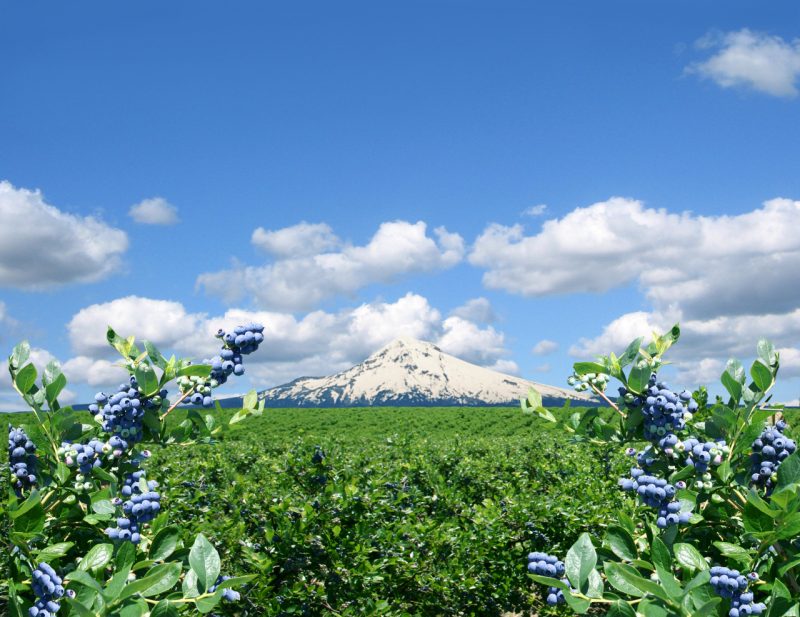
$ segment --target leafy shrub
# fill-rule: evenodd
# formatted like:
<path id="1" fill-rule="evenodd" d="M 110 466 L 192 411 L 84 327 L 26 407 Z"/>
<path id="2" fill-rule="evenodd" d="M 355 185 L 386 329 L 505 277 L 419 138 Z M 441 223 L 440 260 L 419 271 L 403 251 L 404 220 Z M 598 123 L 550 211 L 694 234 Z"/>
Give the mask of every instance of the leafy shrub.
<path id="1" fill-rule="evenodd" d="M 592 411 L 560 421 L 541 406 L 541 397 L 533 391 L 522 407 L 552 422 L 579 441 L 613 445 L 634 458 L 629 477 L 621 478 L 618 485 L 638 502 L 635 518 L 619 517 L 619 523 L 609 526 L 599 543 L 584 533 L 565 554 L 563 580 L 549 573 L 538 553 L 529 555 L 529 577 L 549 586 L 548 597 L 553 604 L 567 604 L 574 612 L 584 613 L 593 606 L 608 607 L 608 615 L 631 617 L 642 614 L 646 617 L 726 615 L 733 617 L 765 614 L 771 617 L 800 614 L 800 588 L 795 574 L 800 558 L 797 536 L 800 531 L 800 458 L 782 407 L 768 405 L 779 366 L 779 356 L 770 343 L 761 340 L 748 385 L 743 365 L 731 359 L 720 379 L 730 398 L 708 405 L 706 390 L 675 392 L 656 376 L 664 354 L 679 337 L 678 326 L 643 348 L 641 339 L 634 340 L 620 357 L 612 354 L 591 362 L 576 362 L 570 382 L 579 390 L 591 390 L 606 401 L 613 415 Z M 613 401 L 605 391 L 612 377 L 620 382 L 619 395 Z"/>
<path id="2" fill-rule="evenodd" d="M 30 349 L 26 342 L 14 348 L 8 363 L 14 386 L 34 412 L 35 425 L 26 429 L 9 425 L 8 447 L 10 476 L 8 498 L 3 509 L 8 518 L 8 615 L 37 617 L 70 616 L 168 617 L 187 612 L 210 613 L 224 600 L 233 601 L 240 597 L 233 589 L 252 578 L 220 576 L 220 558 L 213 546 L 199 533 L 188 548 L 179 529 L 168 524 L 167 512 L 162 510 L 158 482 L 148 478 L 145 463 L 154 444 L 211 444 L 222 432 L 213 417 L 191 409 L 178 425 L 168 423 L 168 416 L 186 398 L 207 408 L 210 404 L 209 392 L 230 376 L 243 373 L 241 355 L 257 350 L 262 328 L 255 324 L 235 329 L 232 335 L 218 334 L 225 341 L 221 353 L 232 358 L 224 363 L 219 355 L 207 364 L 196 364 L 173 357 L 167 360 L 148 342 L 140 352 L 132 337 L 122 338 L 109 328 L 107 341 L 120 352 L 131 378 L 113 394 L 98 393 L 88 415 L 60 405 L 57 399 L 67 382 L 57 363 L 50 362 L 37 385 L 37 370 L 29 361 Z M 262 412 L 254 392 L 246 397 L 247 405 L 231 421 Z M 177 379 L 182 393 L 172 405 L 168 402 L 166 385 Z"/>

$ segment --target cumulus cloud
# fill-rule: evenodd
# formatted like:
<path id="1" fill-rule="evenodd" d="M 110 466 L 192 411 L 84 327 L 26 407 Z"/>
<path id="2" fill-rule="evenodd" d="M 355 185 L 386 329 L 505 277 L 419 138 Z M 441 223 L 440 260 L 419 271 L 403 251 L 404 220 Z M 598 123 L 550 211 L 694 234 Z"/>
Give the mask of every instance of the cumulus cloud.
<path id="1" fill-rule="evenodd" d="M 468 300 L 465 304 L 464 304 L 452 310 L 451 315 L 465 319 L 473 322 L 487 324 L 492 323 L 496 320 L 496 316 L 489 300 L 483 297 Z"/>
<path id="2" fill-rule="evenodd" d="M 365 246 L 344 245 L 335 251 L 281 258 L 274 262 L 263 266 L 237 266 L 229 270 L 201 274 L 197 280 L 197 286 L 231 304 L 244 297 L 250 298 L 261 308 L 289 311 L 307 310 L 316 306 L 323 300 L 340 295 L 351 295 L 365 286 L 376 283 L 389 283 L 404 275 L 448 268 L 458 263 L 464 255 L 464 240 L 457 234 L 451 233 L 442 227 L 434 229 L 435 239 L 429 236 L 424 222 L 410 223 L 402 221 L 384 222 Z M 298 237 L 310 237 L 319 245 L 332 242 L 334 237 L 318 226 L 312 230 L 296 226 L 275 232 L 257 231 L 252 240 L 259 246 L 273 252 L 287 251 L 296 244 Z"/>
<path id="3" fill-rule="evenodd" d="M 109 325 L 122 336 L 135 335 L 144 340 L 149 340 L 158 346 L 172 347 L 195 333 L 205 316 L 196 314 L 189 314 L 181 304 L 177 302 L 144 298 L 136 296 L 128 296 L 104 303 L 95 304 L 80 310 L 67 325 L 67 329 L 72 348 L 79 355 L 97 357 L 106 354 L 110 348 L 106 340 L 106 329 Z"/>
<path id="4" fill-rule="evenodd" d="M 548 355 L 556 351 L 559 346 L 557 342 L 551 340 L 543 339 L 536 343 L 531 350 L 532 354 L 540 356 Z"/>
<path id="5" fill-rule="evenodd" d="M 552 368 L 550 364 L 548 363 L 544 363 L 535 367 L 534 371 L 540 373 L 545 373 L 550 372 Z"/>
<path id="6" fill-rule="evenodd" d="M 336 248 L 342 244 L 341 240 L 337 237 L 330 226 L 324 223 L 312 224 L 302 222 L 296 225 L 272 231 L 259 227 L 253 232 L 251 240 L 253 245 L 267 253 L 278 257 L 287 258 L 306 256 L 327 252 Z"/>
<path id="7" fill-rule="evenodd" d="M 0 181 L 0 286 L 32 290 L 39 290 L 71 283 L 96 281 L 105 277 L 117 269 L 120 264 L 122 254 L 128 249 L 128 238 L 124 231 L 111 227 L 91 216 L 86 217 L 65 213 L 46 203 L 41 191 L 17 188 L 7 181 Z"/>
<path id="8" fill-rule="evenodd" d="M 620 353 L 633 339 L 644 335 L 646 343 L 653 331 L 663 332 L 679 321 L 682 330 L 680 343 L 670 352 L 670 359 L 674 361 L 678 370 L 678 378 L 682 383 L 694 385 L 713 383 L 717 381 L 728 359 L 732 357 L 743 359 L 754 357 L 756 342 L 762 337 L 772 341 L 781 354 L 781 377 L 800 377 L 800 307 L 787 313 L 737 316 L 724 316 L 708 319 L 682 319 L 680 312 L 675 311 L 663 313 L 640 311 L 624 314 L 605 326 L 600 334 L 593 338 L 582 338 L 570 348 L 570 355 L 579 358 L 589 358 L 611 352 Z"/>
<path id="9" fill-rule="evenodd" d="M 132 206 L 129 211 L 129 215 L 137 223 L 153 225 L 172 225 L 179 222 L 177 208 L 162 197 L 154 197 L 143 200 Z"/>
<path id="10" fill-rule="evenodd" d="M 63 372 L 73 381 L 85 383 L 91 386 L 107 386 L 125 382 L 128 378 L 128 371 L 118 362 L 112 362 L 106 359 L 96 359 L 85 356 L 77 356 L 66 361 L 62 368 Z"/>
<path id="11" fill-rule="evenodd" d="M 484 365 L 490 365 L 505 354 L 505 339 L 503 334 L 490 326 L 483 328 L 476 324 L 460 317 L 454 316 L 446 318 L 442 324 L 442 332 L 438 339 L 437 344 L 442 350 L 455 356 L 473 363 Z"/>
<path id="12" fill-rule="evenodd" d="M 538 204 L 527 207 L 522 213 L 525 216 L 529 216 L 534 217 L 544 215 L 547 209 L 547 204 Z"/>
<path id="13" fill-rule="evenodd" d="M 3 340 L 4 336 L 14 330 L 19 323 L 11 317 L 4 302 L 0 300 L 0 340 Z"/>
<path id="14" fill-rule="evenodd" d="M 721 33 L 717 32 L 709 34 L 698 41 L 697 46 L 704 50 L 715 50 L 714 54 L 705 60 L 688 65 L 686 71 L 714 81 L 723 88 L 739 87 L 750 88 L 771 95 L 781 97 L 793 97 L 798 95 L 797 82 L 800 72 L 800 37 L 791 41 L 786 41 L 780 37 L 743 29 L 735 32 Z"/>
<path id="15" fill-rule="evenodd" d="M 793 231 L 800 228 L 800 201 L 773 199 L 752 211 L 737 215 L 696 216 L 686 211 L 679 214 L 660 209 L 647 208 L 638 200 L 617 197 L 569 212 L 564 218 L 546 221 L 538 235 L 525 236 L 521 226 L 490 225 L 476 240 L 469 258 L 472 264 L 486 269 L 483 278 L 485 286 L 527 296 L 537 296 L 581 292 L 602 292 L 637 281 L 656 310 L 664 312 L 677 302 L 686 318 L 708 318 L 721 315 L 741 315 L 789 310 L 797 306 L 796 290 L 800 285 L 800 235 Z"/>
<path id="16" fill-rule="evenodd" d="M 458 316 L 445 317 L 421 295 L 409 293 L 392 302 L 376 301 L 342 309 L 336 312 L 313 311 L 299 317 L 289 313 L 232 309 L 217 317 L 189 313 L 180 303 L 133 296 L 87 307 L 78 312 L 68 325 L 68 331 L 76 356 L 64 364 L 72 378 L 94 386 L 114 386 L 124 375 L 115 364 L 114 351 L 104 342 L 105 325 L 109 322 L 122 334 L 135 333 L 154 342 L 164 352 L 175 352 L 199 359 L 209 358 L 218 351 L 219 344 L 213 335 L 219 328 L 228 329 L 238 324 L 256 321 L 265 324 L 264 341 L 257 353 L 248 359 L 247 374 L 255 388 L 280 384 L 300 376 L 332 374 L 359 362 L 396 338 L 404 336 L 433 342 L 445 351 L 463 359 L 509 373 L 518 373 L 518 367 L 509 359 L 503 334 L 490 326 L 485 327 Z M 231 386 L 243 388 L 242 382 Z"/>

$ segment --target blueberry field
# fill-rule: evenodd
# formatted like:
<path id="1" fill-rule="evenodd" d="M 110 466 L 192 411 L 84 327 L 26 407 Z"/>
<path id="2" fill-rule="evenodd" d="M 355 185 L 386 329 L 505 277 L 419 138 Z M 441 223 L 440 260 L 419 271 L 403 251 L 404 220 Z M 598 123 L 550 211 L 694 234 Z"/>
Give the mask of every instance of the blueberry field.
<path id="1" fill-rule="evenodd" d="M 542 588 L 530 583 L 524 557 L 535 549 L 564 552 L 583 531 L 599 532 L 632 511 L 633 505 L 615 485 L 626 467 L 625 457 L 610 448 L 568 443 L 563 433 L 536 417 L 522 414 L 518 408 L 275 409 L 227 429 L 215 444 L 156 449 L 147 464 L 148 477 L 159 481 L 165 514 L 154 522 L 153 534 L 166 527 L 180 529 L 185 547 L 200 531 L 218 548 L 225 572 L 256 575 L 242 591 L 242 602 L 221 604 L 215 612 L 234 615 L 458 615 L 556 614 L 543 604 Z M 178 411 L 173 421 L 178 424 L 185 412 Z"/>

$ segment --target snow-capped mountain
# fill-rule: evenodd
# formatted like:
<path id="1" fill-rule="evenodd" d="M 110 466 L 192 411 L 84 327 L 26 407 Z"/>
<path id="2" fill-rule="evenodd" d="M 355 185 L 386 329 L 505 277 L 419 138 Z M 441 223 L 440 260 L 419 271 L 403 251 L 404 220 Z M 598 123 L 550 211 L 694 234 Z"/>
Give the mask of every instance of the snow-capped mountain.
<path id="1" fill-rule="evenodd" d="M 582 403 L 592 403 L 591 397 L 568 390 L 525 380 L 472 364 L 445 353 L 433 344 L 408 338 L 400 338 L 390 343 L 359 364 L 343 372 L 327 377 L 304 377 L 260 393 L 268 407 L 331 407 L 411 405 L 422 406 L 471 406 L 516 405 L 532 385 L 542 394 L 545 405 L 560 405 L 567 399 Z"/>

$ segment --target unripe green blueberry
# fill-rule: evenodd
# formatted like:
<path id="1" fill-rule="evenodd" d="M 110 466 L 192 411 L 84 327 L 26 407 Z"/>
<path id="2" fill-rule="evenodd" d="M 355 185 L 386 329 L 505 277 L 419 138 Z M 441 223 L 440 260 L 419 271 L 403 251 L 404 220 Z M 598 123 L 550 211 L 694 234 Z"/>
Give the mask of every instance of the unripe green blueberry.
<path id="1" fill-rule="evenodd" d="M 724 502 L 724 498 L 721 494 L 716 493 L 711 496 L 711 498 L 712 502 L 716 503 L 720 503 Z"/>

